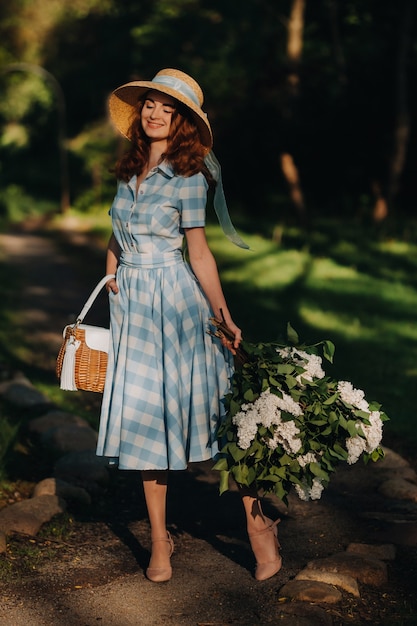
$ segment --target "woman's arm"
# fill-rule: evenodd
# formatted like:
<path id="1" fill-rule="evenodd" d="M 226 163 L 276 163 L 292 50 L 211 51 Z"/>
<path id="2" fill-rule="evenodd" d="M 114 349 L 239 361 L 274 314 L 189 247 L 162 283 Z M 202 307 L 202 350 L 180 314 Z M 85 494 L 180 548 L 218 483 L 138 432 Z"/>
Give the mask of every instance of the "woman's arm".
<path id="1" fill-rule="evenodd" d="M 191 266 L 210 304 L 216 319 L 223 320 L 234 335 L 233 348 L 237 348 L 241 340 L 241 331 L 233 321 L 226 303 L 221 284 L 216 263 L 212 253 L 209 248 L 207 242 L 204 227 L 188 228 L 185 231 Z"/>
<path id="2" fill-rule="evenodd" d="M 112 232 L 108 245 L 107 249 L 106 262 L 106 274 L 115 274 L 119 263 L 120 254 L 121 250 L 119 245 L 113 233 Z M 113 293 L 118 293 L 118 289 L 117 284 L 115 279 L 112 279 L 106 283 L 106 288 L 108 292 L 113 291 Z"/>

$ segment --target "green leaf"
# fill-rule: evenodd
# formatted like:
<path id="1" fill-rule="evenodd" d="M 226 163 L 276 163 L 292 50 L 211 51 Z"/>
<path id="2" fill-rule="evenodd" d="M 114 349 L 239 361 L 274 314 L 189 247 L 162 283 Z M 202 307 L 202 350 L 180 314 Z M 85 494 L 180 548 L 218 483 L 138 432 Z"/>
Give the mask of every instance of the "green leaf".
<path id="1" fill-rule="evenodd" d="M 356 422 L 352 420 L 349 420 L 347 423 L 347 429 L 350 436 L 351 437 L 356 437 L 361 431 L 361 429 L 358 429 L 356 426 Z"/>
<path id="2" fill-rule="evenodd" d="M 297 333 L 288 321 L 287 326 L 287 338 L 289 343 L 296 346 L 299 344 L 299 337 Z"/>
<path id="3" fill-rule="evenodd" d="M 247 478 L 247 482 L 249 486 L 250 486 L 257 482 L 256 481 L 257 476 L 255 467 L 249 467 L 248 469 Z"/>
<path id="4" fill-rule="evenodd" d="M 291 364 L 281 363 L 277 365 L 277 373 L 280 374 L 292 374 L 294 368 Z M 277 383 L 277 386 L 280 386 L 280 383 Z"/>
<path id="5" fill-rule="evenodd" d="M 329 448 L 329 453 L 344 461 L 348 459 L 348 454 L 346 450 L 339 444 L 335 443 L 333 447 L 333 449 Z"/>
<path id="6" fill-rule="evenodd" d="M 339 397 L 339 393 L 337 392 L 335 393 L 323 402 L 323 405 L 330 405 L 334 403 L 338 398 Z"/>
<path id="7" fill-rule="evenodd" d="M 325 480 L 329 480 L 329 476 L 327 472 L 324 471 L 318 463 L 314 462 L 313 462 L 309 464 L 310 471 L 317 477 Z"/>
<path id="8" fill-rule="evenodd" d="M 320 415 L 322 411 L 322 406 L 320 402 L 315 402 L 314 406 L 314 410 L 313 411 L 315 415 Z"/>
<path id="9" fill-rule="evenodd" d="M 274 488 L 273 490 L 276 496 L 285 503 L 287 503 L 288 502 L 287 497 L 288 493 L 289 492 L 284 489 L 282 482 L 279 482 L 275 483 Z"/>
<path id="10" fill-rule="evenodd" d="M 329 426 L 321 432 L 321 436 L 325 437 L 329 436 L 332 432 L 332 428 L 333 427 Z"/>
<path id="11" fill-rule="evenodd" d="M 252 389 L 248 389 L 244 392 L 243 397 L 246 402 L 253 402 L 256 398 L 256 396 Z"/>
<path id="12" fill-rule="evenodd" d="M 333 363 L 333 359 L 335 351 L 335 346 L 332 342 L 328 340 L 324 340 L 323 343 L 323 355 L 329 362 Z"/>
<path id="13" fill-rule="evenodd" d="M 382 448 L 378 447 L 370 454 L 370 459 L 375 462 L 380 459 L 384 458 L 385 454 Z"/>
<path id="14" fill-rule="evenodd" d="M 231 470 L 233 474 L 234 478 L 238 484 L 246 486 L 250 486 L 247 480 L 248 471 L 248 467 L 243 464 L 239 464 L 232 467 Z"/>
<path id="15" fill-rule="evenodd" d="M 230 443 L 228 447 L 228 451 L 229 453 L 232 457 L 235 462 L 238 462 L 245 457 L 248 451 L 246 450 L 241 449 L 236 443 Z"/>
<path id="16" fill-rule="evenodd" d="M 228 471 L 228 463 L 226 458 L 224 457 L 218 460 L 213 467 L 213 470 L 220 471 L 218 472 Z"/>
<path id="17" fill-rule="evenodd" d="M 220 473 L 220 480 L 219 489 L 220 495 L 221 495 L 229 489 L 229 471 L 222 470 Z"/>
<path id="18" fill-rule="evenodd" d="M 286 477 L 287 469 L 286 467 L 279 467 L 275 466 L 271 468 L 270 469 L 270 474 L 281 478 L 285 478 Z"/>
<path id="19" fill-rule="evenodd" d="M 291 390 L 292 389 L 298 385 L 298 383 L 295 377 L 290 375 L 286 375 L 285 378 L 285 382 L 289 390 Z"/>

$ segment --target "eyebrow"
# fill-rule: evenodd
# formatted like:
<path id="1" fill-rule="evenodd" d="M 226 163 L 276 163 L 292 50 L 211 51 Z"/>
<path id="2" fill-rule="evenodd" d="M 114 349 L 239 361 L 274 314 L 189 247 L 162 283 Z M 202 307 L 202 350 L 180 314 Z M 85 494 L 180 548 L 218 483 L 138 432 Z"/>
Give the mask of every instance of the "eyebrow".
<path id="1" fill-rule="evenodd" d="M 162 106 L 168 107 L 175 108 L 175 104 L 171 103 L 167 103 L 161 102 Z M 154 103 L 154 105 L 156 101 L 153 98 L 147 97 L 145 99 L 145 103 L 146 101 L 150 101 Z"/>

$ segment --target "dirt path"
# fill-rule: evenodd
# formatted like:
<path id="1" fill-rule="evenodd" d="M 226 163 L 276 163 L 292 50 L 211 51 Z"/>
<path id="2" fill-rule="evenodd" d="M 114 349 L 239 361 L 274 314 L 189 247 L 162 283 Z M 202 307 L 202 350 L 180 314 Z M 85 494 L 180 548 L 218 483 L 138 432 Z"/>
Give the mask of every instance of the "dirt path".
<path id="1" fill-rule="evenodd" d="M 33 540 L 40 550 L 39 562 L 33 571 L 24 573 L 20 579 L 1 582 L 0 626 L 91 626 L 98 623 L 104 626 L 224 626 L 229 623 L 244 626 L 283 624 L 293 626 L 381 624 L 414 624 L 415 578 L 417 571 L 417 537 L 403 541 L 401 533 L 395 538 L 397 557 L 388 567 L 390 581 L 381 588 L 361 587 L 361 599 L 344 594 L 342 604 L 315 606 L 304 603 L 281 603 L 278 590 L 311 560 L 345 550 L 350 542 L 391 542 L 384 526 L 372 513 L 388 516 L 402 504 L 384 500 L 374 493 L 367 478 L 372 469 L 344 469 L 318 502 L 304 503 L 292 497 L 288 509 L 274 499 L 266 500 L 267 514 L 283 519 L 279 527 L 284 563 L 282 571 L 270 581 L 258 584 L 252 577 L 253 561 L 245 534 L 243 514 L 238 495 L 232 491 L 219 498 L 217 480 L 207 464 L 196 464 L 191 471 L 176 473 L 172 478 L 168 507 L 169 524 L 176 546 L 173 562 L 174 576 L 168 584 L 156 585 L 146 580 L 144 572 L 149 556 L 148 524 L 137 478 L 133 473 L 115 473 L 107 490 L 96 494 L 91 509 L 71 511 L 73 528 L 63 541 Z M 86 251 L 83 240 L 65 246 L 43 233 L 16 233 L 0 236 L 0 248 L 20 276 L 21 286 L 15 302 L 18 321 L 23 327 L 34 356 L 27 367 L 53 372 L 62 327 L 78 313 L 95 281 L 99 278 L 104 256 Z M 98 316 L 105 317 L 104 307 L 99 307 Z"/>

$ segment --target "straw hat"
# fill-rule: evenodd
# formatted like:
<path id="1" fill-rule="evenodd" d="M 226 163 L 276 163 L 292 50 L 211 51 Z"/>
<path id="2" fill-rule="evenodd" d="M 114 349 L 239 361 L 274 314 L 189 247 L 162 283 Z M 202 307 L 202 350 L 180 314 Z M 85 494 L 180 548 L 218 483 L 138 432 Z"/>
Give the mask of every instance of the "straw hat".
<path id="1" fill-rule="evenodd" d="M 163 69 L 156 74 L 152 81 L 134 81 L 123 85 L 115 90 L 109 98 L 109 107 L 111 120 L 119 132 L 130 140 L 129 133 L 138 100 L 149 90 L 155 90 L 168 95 L 176 99 L 187 106 L 198 128 L 202 144 L 210 150 L 213 141 L 211 128 L 206 115 L 202 110 L 203 98 L 202 90 L 196 81 L 184 72 L 174 69 Z"/>

